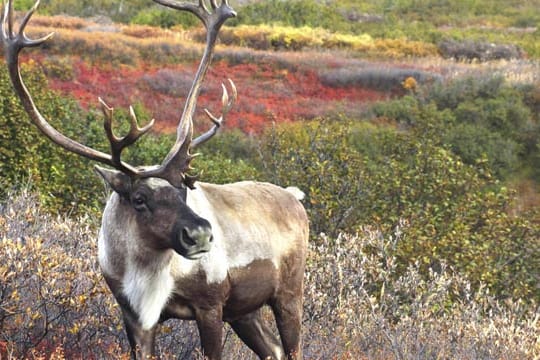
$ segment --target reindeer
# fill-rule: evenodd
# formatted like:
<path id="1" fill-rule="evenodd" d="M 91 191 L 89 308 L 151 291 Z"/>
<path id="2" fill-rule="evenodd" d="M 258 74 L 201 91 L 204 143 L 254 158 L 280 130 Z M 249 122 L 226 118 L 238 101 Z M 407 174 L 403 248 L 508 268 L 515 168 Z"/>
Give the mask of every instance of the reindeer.
<path id="1" fill-rule="evenodd" d="M 38 39 L 29 39 L 24 32 L 40 1 L 21 20 L 18 31 L 14 30 L 13 0 L 7 0 L 2 17 L 1 34 L 10 76 L 15 91 L 34 124 L 53 142 L 69 151 L 111 167 L 96 169 L 113 191 L 104 209 L 98 243 L 98 260 L 105 280 L 120 306 L 133 359 L 154 357 L 154 340 L 158 323 L 170 318 L 195 320 L 198 327 L 203 354 L 209 359 L 221 359 L 223 322 L 228 322 L 241 340 L 262 359 L 302 358 L 301 331 L 303 281 L 308 235 L 308 218 L 300 201 L 301 193 L 297 188 L 282 188 L 272 184 L 249 181 L 220 185 L 201 182 L 188 174 L 195 148 L 212 138 L 218 131 L 237 97 L 234 83 L 229 80 L 231 96 L 223 84 L 222 109 L 219 117 L 205 110 L 213 125 L 208 131 L 193 140 L 193 119 L 200 88 L 212 58 L 218 32 L 225 21 L 237 14 L 225 0 L 218 4 L 215 0 L 194 4 L 168 0 L 153 0 L 158 3 L 174 9 L 191 12 L 201 20 L 207 31 L 206 46 L 177 127 L 176 142 L 161 164 L 156 166 L 135 167 L 121 160 L 121 151 L 134 143 L 152 127 L 153 121 L 141 128 L 132 109 L 130 129 L 125 137 L 117 137 L 112 129 L 113 109 L 100 99 L 106 135 L 110 143 L 110 154 L 98 151 L 69 138 L 53 128 L 36 107 L 21 77 L 19 66 L 19 54 L 22 49 L 40 46 L 54 34 Z M 261 308 L 267 304 L 272 309 L 281 341 L 262 319 Z"/>

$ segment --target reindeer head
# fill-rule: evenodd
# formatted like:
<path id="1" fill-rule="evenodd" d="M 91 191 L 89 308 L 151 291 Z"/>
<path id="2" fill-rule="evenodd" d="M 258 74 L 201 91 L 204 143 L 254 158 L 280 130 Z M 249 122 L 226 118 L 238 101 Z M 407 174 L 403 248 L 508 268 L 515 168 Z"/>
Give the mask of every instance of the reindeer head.
<path id="1" fill-rule="evenodd" d="M 99 98 L 104 116 L 104 126 L 110 145 L 111 153 L 109 154 L 90 148 L 67 137 L 52 127 L 37 108 L 21 77 L 19 66 L 19 54 L 22 48 L 39 46 L 51 38 L 53 34 L 34 40 L 28 38 L 24 32 L 29 21 L 39 4 L 39 0 L 21 21 L 18 31 L 14 32 L 14 21 L 13 0 L 8 0 L 3 12 L 0 36 L 4 46 L 10 77 L 16 93 L 34 124 L 50 139 L 67 150 L 109 166 L 114 169 L 96 167 L 97 171 L 120 197 L 126 209 L 126 213 L 133 217 L 140 232 L 150 239 L 155 247 L 172 248 L 180 254 L 188 258 L 195 258 L 202 253 L 209 251 L 212 235 L 209 222 L 196 215 L 186 203 L 187 188 L 193 188 L 195 179 L 187 174 L 193 157 L 193 150 L 216 134 L 237 97 L 237 93 L 233 82 L 229 80 L 232 96 L 228 94 L 227 88 L 223 84 L 222 108 L 219 118 L 204 110 L 214 125 L 206 132 L 193 140 L 193 118 L 201 86 L 213 55 L 218 32 L 227 19 L 237 15 L 225 0 L 219 4 L 214 0 L 209 0 L 209 7 L 203 0 L 199 0 L 198 5 L 172 0 L 153 0 L 159 4 L 179 10 L 191 12 L 202 21 L 207 31 L 206 46 L 178 124 L 176 141 L 161 164 L 155 166 L 135 167 L 121 160 L 121 154 L 124 149 L 134 143 L 154 126 L 153 120 L 143 127 L 139 127 L 134 111 L 130 107 L 131 125 L 128 134 L 123 137 L 117 137 L 112 130 L 113 109 Z"/>

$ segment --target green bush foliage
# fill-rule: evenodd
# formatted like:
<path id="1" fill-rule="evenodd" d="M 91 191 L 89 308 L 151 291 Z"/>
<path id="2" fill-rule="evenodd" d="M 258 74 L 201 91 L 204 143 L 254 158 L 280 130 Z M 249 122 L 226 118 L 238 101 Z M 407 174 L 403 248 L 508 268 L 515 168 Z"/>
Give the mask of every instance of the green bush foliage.
<path id="1" fill-rule="evenodd" d="M 264 176 L 270 181 L 285 187 L 290 186 L 296 186 L 306 193 L 305 205 L 309 213 L 312 233 L 317 234 L 324 232 L 333 236 L 341 231 L 348 230 L 353 231 L 355 224 L 359 224 L 360 218 L 358 202 L 363 190 L 364 185 L 359 175 L 362 170 L 362 157 L 356 152 L 351 150 L 346 140 L 348 136 L 348 128 L 336 122 L 324 121 L 301 124 L 296 124 L 274 129 L 264 136 L 261 146 L 261 166 L 264 171 Z"/>
<path id="2" fill-rule="evenodd" d="M 338 11 L 336 6 L 321 3 L 309 0 L 294 0 L 290 1 L 276 0 L 268 0 L 270 1 L 258 2 L 244 6 L 238 14 L 238 18 L 231 21 L 231 25 L 240 24 L 260 25 L 263 24 L 274 24 L 293 27 L 310 27 L 314 28 L 319 27 L 336 30 L 338 26 L 345 30 L 349 25 Z"/>
<path id="3" fill-rule="evenodd" d="M 161 7 L 153 7 L 153 8 L 141 10 L 130 20 L 130 23 L 144 25 L 150 25 L 164 28 L 181 27 L 185 29 L 200 25 L 200 21 L 196 17 L 189 13 L 177 11 Z"/>
<path id="4" fill-rule="evenodd" d="M 220 184 L 238 181 L 249 180 L 260 180 L 264 178 L 253 159 L 257 158 L 258 148 L 255 139 L 247 136 L 238 130 L 228 130 L 219 134 L 206 144 L 199 150 L 200 156 L 193 160 L 194 173 L 198 174 L 200 181 L 211 182 Z"/>
<path id="5" fill-rule="evenodd" d="M 540 229 L 527 216 L 513 217 L 509 215 L 513 194 L 491 176 L 488 162 L 466 164 L 441 142 L 436 119 L 444 119 L 434 106 L 418 107 L 414 118 L 418 129 L 404 133 L 348 122 L 317 122 L 279 130 L 271 134 L 263 144 L 262 159 L 265 176 L 283 186 L 296 185 L 307 193 L 306 204 L 314 233 L 324 232 L 333 236 L 342 231 L 352 233 L 362 225 L 373 225 L 389 231 L 399 226 L 403 232 L 403 237 L 394 250 L 403 270 L 412 263 L 418 263 L 424 273 L 444 261 L 468 276 L 474 284 L 486 283 L 496 293 L 502 296 L 538 297 L 538 290 L 535 286 L 536 277 L 531 275 L 539 265 L 538 238 Z"/>
<path id="6" fill-rule="evenodd" d="M 393 119 L 400 124 L 410 127 L 424 128 L 429 125 L 435 127 L 435 135 L 466 163 L 473 165 L 480 160 L 486 160 L 493 174 L 500 179 L 505 179 L 519 171 L 527 168 L 531 165 L 529 158 L 537 156 L 537 145 L 540 140 L 538 135 L 539 123 L 534 117 L 534 101 L 527 103 L 525 93 L 517 87 L 508 84 L 500 77 L 470 77 L 446 83 L 435 83 L 425 94 L 411 95 L 387 102 L 377 104 L 373 109 L 375 116 Z M 425 115 L 425 110 L 433 114 L 429 121 Z"/>
<path id="7" fill-rule="evenodd" d="M 89 186 L 86 165 L 73 155 L 67 154 L 44 137 L 30 121 L 14 93 L 5 66 L 0 68 L 0 177 L 3 184 L 1 192 L 2 197 L 6 196 L 6 190 L 15 184 L 29 181 L 38 188 L 44 200 L 52 209 L 69 208 L 79 204 L 87 204 L 92 208 L 94 197 L 84 190 Z M 23 68 L 23 75 L 30 91 L 35 94 L 36 103 L 46 117 L 50 119 L 53 126 L 64 129 L 68 135 L 75 136 L 84 132 L 86 124 L 69 121 L 70 117 L 85 119 L 84 115 L 72 100 L 59 97 L 51 91 L 45 91 L 47 83 L 44 77 L 37 71 L 37 67 L 31 63 Z"/>

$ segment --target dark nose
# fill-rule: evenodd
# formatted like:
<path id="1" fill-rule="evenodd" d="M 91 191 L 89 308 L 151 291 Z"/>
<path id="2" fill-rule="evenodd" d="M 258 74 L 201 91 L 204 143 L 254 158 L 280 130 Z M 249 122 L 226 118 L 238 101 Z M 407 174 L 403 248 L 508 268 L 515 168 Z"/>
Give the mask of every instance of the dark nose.
<path id="1" fill-rule="evenodd" d="M 203 254 L 210 251 L 211 244 L 213 240 L 212 231 L 210 226 L 196 226 L 194 227 L 184 227 L 182 230 L 179 241 L 181 246 L 181 251 L 178 252 L 183 256 L 189 259 L 195 259 L 199 258 Z"/>

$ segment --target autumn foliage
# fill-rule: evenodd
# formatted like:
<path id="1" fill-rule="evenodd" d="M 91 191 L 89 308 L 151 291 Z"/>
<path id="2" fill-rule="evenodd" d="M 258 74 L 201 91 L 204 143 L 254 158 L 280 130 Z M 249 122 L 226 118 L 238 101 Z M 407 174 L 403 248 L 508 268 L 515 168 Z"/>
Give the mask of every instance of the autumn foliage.
<path id="1" fill-rule="evenodd" d="M 227 132 L 206 145 L 194 165 L 204 181 L 223 182 L 252 179 L 302 187 L 312 229 L 305 290 L 304 353 L 308 359 L 387 359 L 391 358 L 534 359 L 540 357 L 538 300 L 540 172 L 540 80 L 537 62 L 524 59 L 484 63 L 443 60 L 435 43 L 443 29 L 419 28 L 417 21 L 399 29 L 375 24 L 374 36 L 362 32 L 346 33 L 305 25 L 240 25 L 225 29 L 201 93 L 195 124 L 197 132 L 210 126 L 202 109 L 213 111 L 220 107 L 221 83 L 231 78 L 238 87 L 239 97 L 226 122 Z M 88 164 L 52 145 L 28 122 L 13 93 L 2 62 L 0 93 L 0 259 L 0 359 L 124 359 L 129 351 L 117 308 L 100 275 L 95 256 L 99 209 L 107 194 Z M 85 144 L 106 150 L 97 100 L 98 95 L 115 108 L 119 127 L 125 126 L 126 108 L 133 104 L 142 123 L 155 116 L 158 130 L 141 140 L 141 147 L 127 150 L 125 156 L 144 166 L 159 162 L 168 149 L 202 50 L 201 29 L 164 29 L 143 25 L 124 25 L 63 16 L 35 17 L 29 33 L 36 36 L 54 30 L 57 35 L 38 52 L 23 52 L 24 77 L 40 109 L 61 129 Z M 199 359 L 197 328 L 188 322 L 169 321 L 159 328 L 158 353 L 165 359 Z M 223 344 L 229 359 L 250 359 L 249 352 L 228 327 Z M 528 34 L 523 42 L 534 56 L 536 44 Z M 268 1 L 271 6 L 286 6 L 288 2 Z"/>
<path id="2" fill-rule="evenodd" d="M 310 359 L 381 359 L 411 357 L 425 357 L 470 359 L 487 358 L 510 359 L 533 359 L 540 355 L 538 337 L 539 318 L 534 309 L 517 300 L 499 301 L 485 288 L 474 288 L 466 279 L 444 264 L 437 272 L 431 272 L 427 278 L 421 275 L 418 264 L 413 264 L 404 272 L 399 271 L 399 261 L 392 249 L 404 238 L 400 223 L 392 232 L 384 233 L 372 228 L 362 228 L 357 235 L 319 236 L 310 245 L 306 275 L 304 330 L 304 355 Z M 90 217 L 71 219 L 50 216 L 36 206 L 36 197 L 30 192 L 11 193 L 11 203 L 0 205 L 0 255 L 4 260 L 0 265 L 0 357 L 4 359 L 128 359 L 128 347 L 120 319 L 120 312 L 99 273 L 96 250 L 97 219 Z M 170 320 L 159 327 L 157 339 L 158 354 L 165 359 L 202 359 L 198 346 L 198 334 L 193 322 Z M 224 341 L 225 359 L 250 359 L 252 355 L 227 326 Z"/>
<path id="3" fill-rule="evenodd" d="M 221 89 L 220 83 L 228 78 L 234 79 L 235 83 L 239 84 L 239 99 L 230 113 L 227 125 L 231 128 L 239 128 L 246 132 L 258 132 L 275 122 L 284 122 L 302 119 L 308 119 L 334 112 L 336 101 L 353 108 L 360 104 L 384 98 L 384 94 L 375 90 L 360 88 L 337 88 L 323 84 L 317 73 L 310 69 L 280 68 L 276 69 L 272 63 L 252 64 L 231 64 L 225 61 L 218 61 L 211 68 L 199 99 L 200 108 L 216 108 L 219 104 Z M 72 72 L 74 76 L 66 78 L 53 77 L 50 83 L 53 88 L 75 97 L 86 108 L 96 106 L 96 94 L 100 94 L 111 105 L 125 108 L 131 104 L 139 102 L 155 117 L 159 128 L 171 132 L 175 127 L 183 106 L 183 100 L 189 91 L 195 68 L 194 64 L 160 67 L 147 67 L 143 70 L 130 67 L 106 68 L 93 67 L 84 62 L 73 59 L 65 64 L 69 69 L 61 73 Z M 43 62 L 46 70 L 57 66 L 48 59 Z M 201 110 L 198 117 L 199 121 L 206 121 Z"/>

